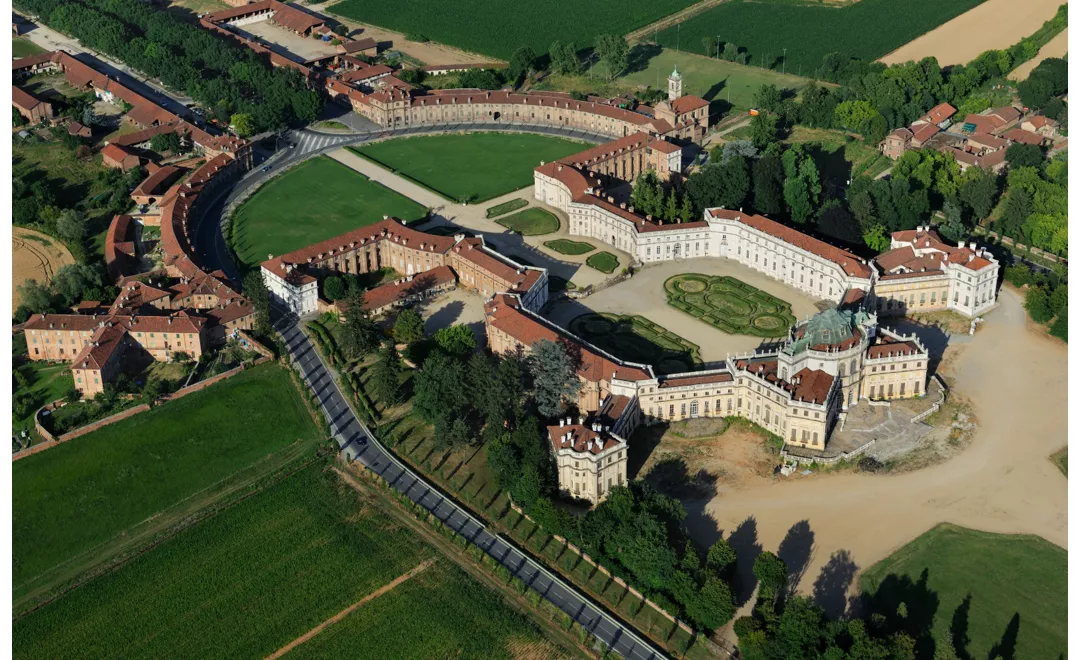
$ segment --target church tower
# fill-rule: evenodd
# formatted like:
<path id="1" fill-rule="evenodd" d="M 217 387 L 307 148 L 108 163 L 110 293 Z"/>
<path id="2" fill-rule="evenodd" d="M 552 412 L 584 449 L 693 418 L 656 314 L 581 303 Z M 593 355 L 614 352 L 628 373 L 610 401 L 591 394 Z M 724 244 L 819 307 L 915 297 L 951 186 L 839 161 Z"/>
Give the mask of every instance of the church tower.
<path id="1" fill-rule="evenodd" d="M 672 73 L 668 78 L 668 98 L 670 102 L 682 96 L 682 76 L 677 70 L 677 65 Z"/>

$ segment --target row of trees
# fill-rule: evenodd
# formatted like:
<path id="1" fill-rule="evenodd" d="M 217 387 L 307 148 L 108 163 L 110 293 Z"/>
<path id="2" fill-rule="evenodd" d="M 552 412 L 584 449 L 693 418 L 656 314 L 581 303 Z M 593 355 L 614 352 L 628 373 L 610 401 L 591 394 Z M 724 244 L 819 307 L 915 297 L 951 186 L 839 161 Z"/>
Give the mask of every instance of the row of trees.
<path id="1" fill-rule="evenodd" d="M 311 89 L 299 73 L 287 67 L 271 68 L 267 59 L 238 44 L 183 21 L 170 12 L 163 12 L 138 0 L 90 0 L 86 2 L 63 0 L 18 0 L 16 7 L 37 15 L 47 25 L 79 39 L 83 44 L 116 58 L 175 89 L 187 93 L 210 111 L 212 117 L 227 125 L 236 114 L 250 116 L 250 131 L 259 132 L 298 122 L 312 122 L 321 111 L 323 99 L 320 93 Z"/>
<path id="2" fill-rule="evenodd" d="M 1021 151 L 1013 152 L 1011 146 L 1008 155 L 1020 157 L 1010 167 L 1006 182 L 1003 206 L 999 217 L 993 226 L 995 230 L 1026 245 L 1046 250 L 1061 256 L 1068 257 L 1068 157 L 1062 154 L 1049 161 L 1036 160 Z"/>
<path id="3" fill-rule="evenodd" d="M 704 53 L 708 57 L 718 58 L 727 61 L 742 64 L 748 64 L 750 59 L 750 54 L 744 49 L 732 42 L 722 42 L 719 38 L 703 37 L 701 41 Z M 775 57 L 770 57 L 768 63 L 763 60 L 762 64 L 768 68 L 772 68 L 776 63 Z"/>

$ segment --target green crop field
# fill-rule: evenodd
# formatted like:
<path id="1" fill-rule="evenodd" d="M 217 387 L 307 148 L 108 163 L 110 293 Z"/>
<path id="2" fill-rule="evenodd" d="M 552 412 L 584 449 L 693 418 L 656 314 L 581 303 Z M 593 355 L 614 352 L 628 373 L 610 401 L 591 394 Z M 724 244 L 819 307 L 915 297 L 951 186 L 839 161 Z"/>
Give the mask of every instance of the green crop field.
<path id="1" fill-rule="evenodd" d="M 834 51 L 872 61 L 978 5 L 984 0 L 864 0 L 838 7 L 781 0 L 766 1 L 730 0 L 692 17 L 681 24 L 660 32 L 657 38 L 663 47 L 703 53 L 703 38 L 733 43 L 751 54 L 751 64 L 758 64 L 763 56 L 783 57 L 786 48 L 787 65 L 778 63 L 775 69 L 809 76 L 820 66 L 825 55 Z"/>
<path id="2" fill-rule="evenodd" d="M 693 370 L 701 362 L 698 346 L 639 315 L 625 315 L 589 313 L 574 318 L 568 325 L 569 331 L 583 338 L 598 347 L 626 361 L 652 365 L 659 374 L 677 373 Z"/>
<path id="3" fill-rule="evenodd" d="M 583 143 L 538 135 L 484 132 L 467 134 L 453 134 L 395 139 L 349 149 L 360 155 L 424 186 L 452 201 L 482 202 L 531 185 L 533 181 L 533 170 L 543 161 L 552 161 L 584 150 L 588 146 Z"/>
<path id="4" fill-rule="evenodd" d="M 343 164 L 324 155 L 305 162 L 268 182 L 240 207 L 234 215 L 231 238 L 233 248 L 245 266 L 253 267 L 267 259 L 269 254 L 280 255 L 382 220 L 384 215 L 410 221 L 425 217 L 426 208 L 367 178 Z"/>
<path id="5" fill-rule="evenodd" d="M 545 241 L 544 245 L 550 249 L 562 254 L 571 255 L 578 255 L 585 254 L 594 250 L 594 246 L 588 243 L 564 239 Z"/>
<path id="6" fill-rule="evenodd" d="M 952 642 L 956 636 L 971 640 L 952 657 L 969 658 L 1052 658 L 1067 657 L 1067 551 L 1035 536 L 993 534 L 944 524 L 935 527 L 865 571 L 859 584 L 863 592 L 873 597 L 873 612 L 895 612 L 899 602 L 905 602 L 907 610 L 926 620 L 925 629 L 939 648 Z"/>
<path id="7" fill-rule="evenodd" d="M 413 658 L 420 660 L 431 658 L 471 658 L 560 657 L 555 647 L 545 640 L 533 621 L 508 607 L 499 595 L 478 583 L 456 566 L 442 562 L 361 608 L 290 653 L 289 658 Z"/>
<path id="8" fill-rule="evenodd" d="M 185 515 L 198 503 L 222 489 L 235 474 L 251 478 L 274 464 L 272 457 L 310 450 L 321 436 L 286 370 L 275 364 L 263 364 L 210 387 L 21 460 L 12 464 L 13 492 L 18 494 L 13 503 L 13 588 L 16 598 L 34 596 L 79 569 L 107 557 L 110 548 L 134 536 L 134 530 Z"/>
<path id="9" fill-rule="evenodd" d="M 640 44 L 634 47 L 631 61 L 641 63 L 631 67 L 631 72 L 618 79 L 620 83 L 666 89 L 667 78 L 676 67 L 683 78 L 684 93 L 697 95 L 737 111 L 745 111 L 752 107 L 753 96 L 762 85 L 770 84 L 782 89 L 800 90 L 810 81 L 792 74 L 790 67 L 786 76 L 780 72 L 729 62 L 713 57 L 705 57 L 700 49 L 696 53 L 675 50 L 671 48 L 661 49 L 650 44 Z"/>
<path id="10" fill-rule="evenodd" d="M 361 501 L 357 494 L 316 462 L 217 515 L 200 522 L 116 570 L 87 583 L 14 623 L 13 655 L 22 658 L 98 658 L 121 654 L 127 658 L 265 657 L 432 555 L 431 549 L 400 524 Z"/>
<path id="11" fill-rule="evenodd" d="M 790 304 L 732 277 L 722 276 L 709 276 L 693 273 L 686 273 L 670 277 L 664 284 L 668 304 L 727 333 L 764 337 L 784 337 L 795 320 Z"/>
<path id="12" fill-rule="evenodd" d="M 508 5 L 492 0 L 463 0 L 459 2 L 434 4 L 429 0 L 404 0 L 394 3 L 375 3 L 362 0 L 346 0 L 332 6 L 332 13 L 411 35 L 422 35 L 432 40 L 469 51 L 508 60 L 518 47 L 530 46 L 539 54 L 546 53 L 553 41 L 572 42 L 580 49 L 592 47 L 599 34 L 625 34 L 692 5 L 695 0 L 632 0 L 628 2 L 605 0 L 583 3 L 566 0 L 539 0 Z"/>
<path id="13" fill-rule="evenodd" d="M 558 231 L 560 224 L 559 219 L 551 213 L 538 207 L 533 207 L 495 220 L 497 223 L 523 235 L 530 236 L 550 234 Z"/>
<path id="14" fill-rule="evenodd" d="M 613 254 L 606 251 L 602 251 L 588 257 L 585 264 L 592 268 L 608 274 L 614 272 L 619 265 L 619 259 Z"/>

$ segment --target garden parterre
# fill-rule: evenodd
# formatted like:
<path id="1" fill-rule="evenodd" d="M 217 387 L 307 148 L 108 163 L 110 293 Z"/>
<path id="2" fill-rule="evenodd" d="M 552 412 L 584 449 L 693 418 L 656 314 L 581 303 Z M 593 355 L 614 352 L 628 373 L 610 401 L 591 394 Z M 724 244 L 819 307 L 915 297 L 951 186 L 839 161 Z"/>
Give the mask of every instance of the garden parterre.
<path id="1" fill-rule="evenodd" d="M 796 320 L 792 314 L 790 304 L 782 300 L 731 277 L 708 276 L 694 273 L 687 273 L 671 277 L 664 284 L 668 304 L 727 333 L 766 337 L 784 337 Z"/>
<path id="2" fill-rule="evenodd" d="M 652 365 L 657 373 L 663 374 L 690 371 L 701 363 L 698 346 L 639 315 L 625 315 L 589 313 L 576 317 L 569 323 L 568 330 L 578 336 L 621 359 L 632 362 Z"/>

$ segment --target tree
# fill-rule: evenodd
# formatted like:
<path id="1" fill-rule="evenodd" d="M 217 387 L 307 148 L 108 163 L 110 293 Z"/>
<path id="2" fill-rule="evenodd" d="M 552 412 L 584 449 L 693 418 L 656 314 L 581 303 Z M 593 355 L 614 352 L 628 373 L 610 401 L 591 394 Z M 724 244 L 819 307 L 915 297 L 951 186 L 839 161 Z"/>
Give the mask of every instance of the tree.
<path id="1" fill-rule="evenodd" d="M 814 212 L 810 196 L 810 190 L 805 180 L 801 177 L 788 178 L 784 185 L 784 198 L 792 218 L 796 223 L 804 223 L 808 221 Z"/>
<path id="2" fill-rule="evenodd" d="M 12 109 L 13 125 L 15 127 L 19 127 L 27 125 L 29 123 L 27 119 L 19 112 L 17 108 L 13 107 Z"/>
<path id="3" fill-rule="evenodd" d="M 870 249 L 876 252 L 883 252 L 889 249 L 891 245 L 891 238 L 887 234 L 884 227 L 879 224 L 875 224 L 863 233 L 863 241 Z"/>
<path id="4" fill-rule="evenodd" d="M 330 276 L 325 279 L 323 283 L 323 292 L 326 299 L 332 302 L 344 298 L 346 294 L 346 286 L 344 281 L 341 277 L 335 276 Z"/>
<path id="5" fill-rule="evenodd" d="M 724 144 L 722 154 L 722 163 L 726 163 L 732 156 L 740 156 L 748 160 L 756 158 L 759 153 L 758 149 L 748 140 L 733 140 Z"/>
<path id="6" fill-rule="evenodd" d="M 763 550 L 755 559 L 753 567 L 753 574 L 758 579 L 761 590 L 767 590 L 774 596 L 779 594 L 787 582 L 787 568 L 785 562 L 772 552 Z"/>
<path id="7" fill-rule="evenodd" d="M 1050 299 L 1045 288 L 1040 286 L 1036 286 L 1028 289 L 1026 296 L 1024 305 L 1033 320 L 1037 323 L 1044 324 L 1050 321 L 1053 316 L 1053 311 L 1050 304 Z"/>
<path id="8" fill-rule="evenodd" d="M 830 199 L 825 202 L 819 212 L 817 224 L 820 232 L 845 242 L 856 244 L 862 241 L 862 230 L 852 215 L 838 199 Z"/>
<path id="9" fill-rule="evenodd" d="M 665 221 L 674 222 L 678 221 L 679 209 L 675 191 L 672 189 L 667 197 L 662 214 Z"/>
<path id="10" fill-rule="evenodd" d="M 373 386 L 375 395 L 389 407 L 400 402 L 402 395 L 402 389 L 400 379 L 402 368 L 400 357 L 393 346 L 386 346 L 381 351 L 372 375 Z"/>
<path id="11" fill-rule="evenodd" d="M 1040 167 L 1045 158 L 1042 148 L 1038 145 L 1018 143 L 1014 143 L 1007 148 L 1005 158 L 1008 163 L 1010 168 L 1026 167 Z"/>
<path id="12" fill-rule="evenodd" d="M 575 400 L 581 385 L 577 375 L 575 362 L 568 353 L 564 345 L 542 338 L 533 344 L 528 363 L 533 380 L 534 397 L 539 413 L 545 417 L 556 417 L 565 411 L 567 402 Z"/>
<path id="13" fill-rule="evenodd" d="M 86 224 L 82 214 L 73 209 L 62 210 L 56 220 L 56 230 L 60 237 L 66 240 L 76 243 L 81 243 L 85 237 L 86 233 Z"/>
<path id="14" fill-rule="evenodd" d="M 720 537 L 714 543 L 708 550 L 705 563 L 706 569 L 718 576 L 723 577 L 729 577 L 733 571 L 737 560 L 737 554 L 728 541 Z"/>
<path id="15" fill-rule="evenodd" d="M 536 60 L 536 54 L 533 49 L 527 46 L 522 46 L 515 50 L 509 62 L 507 70 L 508 80 L 520 81 L 529 75 L 534 69 L 534 64 Z"/>
<path id="16" fill-rule="evenodd" d="M 98 270 L 85 263 L 76 263 L 63 266 L 57 270 L 53 277 L 52 285 L 63 298 L 66 304 L 70 306 L 83 299 L 85 292 L 100 285 L 100 276 Z"/>
<path id="17" fill-rule="evenodd" d="M 693 205 L 688 197 L 683 196 L 679 211 L 679 222 L 689 222 L 694 219 Z"/>
<path id="18" fill-rule="evenodd" d="M 625 70 L 629 63 L 629 47 L 624 37 L 620 35 L 605 34 L 597 36 L 596 49 L 600 61 L 607 70 L 609 80 L 613 80 Z"/>
<path id="19" fill-rule="evenodd" d="M 963 215 L 962 210 L 959 204 L 951 200 L 947 200 L 944 204 L 943 209 L 944 218 L 938 228 L 943 237 L 952 242 L 956 242 L 966 239 L 968 235 L 968 230 L 963 221 Z"/>
<path id="20" fill-rule="evenodd" d="M 738 46 L 731 42 L 724 43 L 722 54 L 724 60 L 733 62 L 736 61 L 739 56 L 739 50 Z"/>
<path id="21" fill-rule="evenodd" d="M 435 425 L 438 429 L 444 427 L 448 429 L 453 419 L 463 416 L 468 410 L 467 394 L 462 385 L 464 378 L 464 367 L 460 361 L 440 352 L 435 352 L 424 362 L 422 367 L 415 372 L 413 405 L 422 419 Z"/>
<path id="22" fill-rule="evenodd" d="M 156 135 L 150 140 L 150 147 L 154 152 L 161 153 L 169 152 L 175 154 L 181 152 L 181 141 L 175 132 L 169 132 Z"/>
<path id="23" fill-rule="evenodd" d="M 254 329 L 256 333 L 264 337 L 271 335 L 273 331 L 271 323 L 271 310 L 269 292 L 259 270 L 253 270 L 244 277 L 243 284 L 243 291 L 245 295 L 252 304 L 255 314 L 255 320 Z"/>
<path id="24" fill-rule="evenodd" d="M 577 54 L 576 48 L 573 43 L 563 44 L 557 41 L 550 46 L 549 52 L 551 63 L 551 68 L 553 72 L 564 75 L 573 75 L 580 72 L 581 64 Z"/>
<path id="25" fill-rule="evenodd" d="M 255 134 L 256 130 L 254 119 L 251 113 L 236 113 L 231 116 L 229 122 L 234 131 L 241 137 L 245 138 Z"/>
<path id="26" fill-rule="evenodd" d="M 778 121 L 777 117 L 768 113 L 762 112 L 752 118 L 750 123 L 751 129 L 751 141 L 754 146 L 760 150 L 765 149 L 768 145 L 776 140 L 777 128 Z"/>
<path id="27" fill-rule="evenodd" d="M 433 337 L 437 346 L 448 354 L 457 357 L 463 357 L 474 351 L 477 345 L 475 335 L 468 326 L 457 324 L 438 330 Z"/>
<path id="28" fill-rule="evenodd" d="M 29 279 L 15 287 L 22 306 L 34 314 L 44 314 L 50 312 L 52 308 L 52 294 L 48 287 L 39 283 L 34 279 Z"/>
<path id="29" fill-rule="evenodd" d="M 381 333 L 378 327 L 369 317 L 364 309 L 363 293 L 358 290 L 348 292 L 345 301 L 345 322 L 342 326 L 341 345 L 343 351 L 348 359 L 356 359 L 369 354 L 378 348 L 381 342 Z"/>
<path id="30" fill-rule="evenodd" d="M 422 318 L 418 312 L 410 308 L 401 310 L 398 315 L 392 330 L 393 337 L 396 342 L 400 344 L 411 344 L 424 338 L 424 323 Z"/>
<path id="31" fill-rule="evenodd" d="M 993 208 L 997 192 L 997 183 L 993 175 L 978 167 L 970 167 L 963 173 L 959 191 L 959 196 L 961 200 L 972 212 L 976 220 L 985 219 Z"/>
<path id="32" fill-rule="evenodd" d="M 777 114 L 781 111 L 782 96 L 780 91 L 774 84 L 761 85 L 754 95 L 753 100 L 753 104 L 759 111 Z"/>
<path id="33" fill-rule="evenodd" d="M 485 90 L 495 90 L 502 87 L 503 81 L 500 73 L 489 69 L 468 69 L 460 74 L 459 79 L 459 84 L 463 87 L 484 89 Z"/>
<path id="34" fill-rule="evenodd" d="M 412 85 L 420 85 L 425 78 L 425 73 L 422 69 L 416 68 L 403 68 L 394 74 L 401 80 Z"/>
<path id="35" fill-rule="evenodd" d="M 765 215 L 777 215 L 783 211 L 783 168 L 779 158 L 774 155 L 766 154 L 754 162 L 752 169 L 753 175 L 753 203 L 756 210 Z"/>

